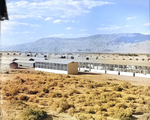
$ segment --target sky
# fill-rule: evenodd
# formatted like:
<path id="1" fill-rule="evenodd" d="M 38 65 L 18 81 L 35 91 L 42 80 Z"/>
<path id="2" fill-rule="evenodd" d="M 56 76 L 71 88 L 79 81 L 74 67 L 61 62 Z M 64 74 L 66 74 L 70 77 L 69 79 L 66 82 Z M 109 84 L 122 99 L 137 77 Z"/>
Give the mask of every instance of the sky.
<path id="1" fill-rule="evenodd" d="M 9 19 L 1 22 L 1 45 L 12 45 L 33 42 L 42 38 L 48 37 L 52 37 L 71 38 L 85 37 L 98 34 L 106 34 L 129 33 L 135 33 L 150 34 L 150 22 L 149 15 L 150 17 L 149 9 L 150 11 L 149 5 L 150 6 L 149 0 L 6 0 L 7 4 L 8 13 Z"/>

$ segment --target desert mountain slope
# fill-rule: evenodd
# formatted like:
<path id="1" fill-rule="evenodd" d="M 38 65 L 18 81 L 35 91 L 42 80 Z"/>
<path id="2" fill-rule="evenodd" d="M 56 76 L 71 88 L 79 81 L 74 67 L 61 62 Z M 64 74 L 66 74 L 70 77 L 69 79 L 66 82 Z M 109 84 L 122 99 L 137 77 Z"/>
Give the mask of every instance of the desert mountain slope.
<path id="1" fill-rule="evenodd" d="M 150 35 L 146 35 L 137 33 L 124 33 L 120 34 L 100 34 L 87 37 L 77 38 L 60 38 L 48 37 L 40 39 L 34 42 L 23 44 L 16 45 L 8 47 L 6 47 L 2 50 L 9 51 L 18 51 L 25 52 L 29 51 L 34 52 L 118 52 L 125 53 L 123 52 L 134 53 L 150 53 Z"/>

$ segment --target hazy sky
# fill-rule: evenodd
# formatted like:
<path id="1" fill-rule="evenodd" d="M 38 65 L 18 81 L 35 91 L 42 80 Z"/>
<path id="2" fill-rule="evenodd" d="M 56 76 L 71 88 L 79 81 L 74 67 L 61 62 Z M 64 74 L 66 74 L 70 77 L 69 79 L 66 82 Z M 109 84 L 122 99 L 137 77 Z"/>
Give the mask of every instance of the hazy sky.
<path id="1" fill-rule="evenodd" d="M 6 45 L 11 45 L 29 42 L 33 42 L 41 38 L 46 37 L 72 37 L 70 38 L 83 37 L 98 34 L 102 34 L 125 33 L 141 33 L 146 34 L 150 33 L 149 6 L 149 0 L 6 0 L 9 18 L 9 21 L 2 21 L 2 25 L 1 44 Z"/>

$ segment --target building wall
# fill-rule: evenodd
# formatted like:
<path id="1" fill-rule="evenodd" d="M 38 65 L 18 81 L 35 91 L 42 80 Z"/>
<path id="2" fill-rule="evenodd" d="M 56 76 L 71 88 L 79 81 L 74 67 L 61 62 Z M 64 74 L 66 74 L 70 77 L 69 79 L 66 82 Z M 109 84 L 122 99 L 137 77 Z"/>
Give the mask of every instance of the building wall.
<path id="1" fill-rule="evenodd" d="M 68 74 L 78 74 L 78 63 L 76 62 L 72 62 L 68 64 Z"/>
<path id="2" fill-rule="evenodd" d="M 42 68 L 56 70 L 61 70 L 59 71 L 63 70 L 61 71 L 67 71 L 67 64 L 60 64 L 56 63 L 42 62 L 36 62 L 35 65 L 36 68 Z"/>
<path id="3" fill-rule="evenodd" d="M 30 68 L 34 68 L 34 63 L 28 63 L 18 62 L 18 67 L 25 67 Z"/>
<path id="4" fill-rule="evenodd" d="M 18 64 L 16 63 L 10 63 L 10 69 L 17 69 L 18 68 Z"/>
<path id="5" fill-rule="evenodd" d="M 39 68 L 35 68 L 35 71 L 41 71 L 54 73 L 63 74 L 68 74 L 68 72 L 67 71 L 57 70 L 51 69 Z"/>
<path id="6" fill-rule="evenodd" d="M 64 74 L 68 74 L 67 69 L 67 64 L 54 63 L 44 62 L 35 62 L 35 70 L 38 71 L 42 71 L 56 73 Z"/>
<path id="7" fill-rule="evenodd" d="M 134 76 L 134 75 L 138 77 L 143 77 L 150 78 L 150 67 L 144 66 L 139 66 L 129 65 L 125 65 L 109 64 L 93 63 L 79 62 L 79 66 L 78 70 L 82 72 L 86 72 L 101 73 L 114 74 L 130 76 Z"/>
<path id="8" fill-rule="evenodd" d="M 51 63 L 45 62 L 47 63 L 43 62 L 36 62 L 35 65 L 35 70 L 38 71 L 42 71 L 55 73 L 66 74 L 78 74 L 78 63 L 74 62 L 72 62 L 68 64 L 63 64 L 55 63 Z"/>

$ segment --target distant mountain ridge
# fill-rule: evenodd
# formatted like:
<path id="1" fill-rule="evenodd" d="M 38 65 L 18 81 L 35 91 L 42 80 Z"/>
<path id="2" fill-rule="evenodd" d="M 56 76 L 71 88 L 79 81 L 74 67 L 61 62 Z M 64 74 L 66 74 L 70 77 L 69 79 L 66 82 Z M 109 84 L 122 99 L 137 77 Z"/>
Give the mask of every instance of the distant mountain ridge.
<path id="1" fill-rule="evenodd" d="M 60 52 L 58 53 L 71 52 L 107 52 L 126 53 L 150 53 L 150 35 L 146 35 L 138 33 L 122 33 L 118 34 L 100 34 L 87 37 L 75 38 L 62 38 L 50 37 L 42 38 L 34 42 L 16 45 L 8 47 L 6 47 L 2 50 L 9 51 L 18 51 L 25 52 L 29 51 L 34 52 L 51 52 L 55 53 Z"/>

